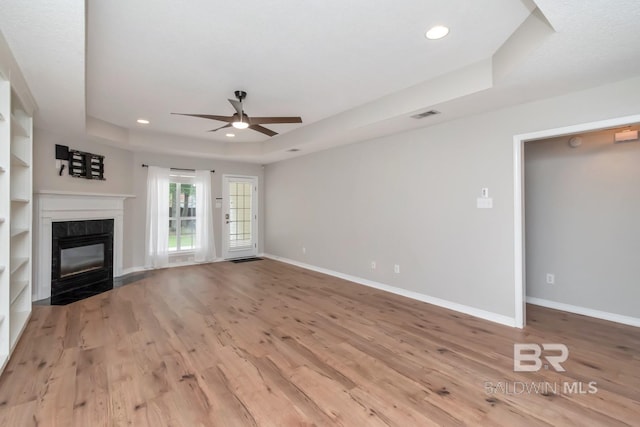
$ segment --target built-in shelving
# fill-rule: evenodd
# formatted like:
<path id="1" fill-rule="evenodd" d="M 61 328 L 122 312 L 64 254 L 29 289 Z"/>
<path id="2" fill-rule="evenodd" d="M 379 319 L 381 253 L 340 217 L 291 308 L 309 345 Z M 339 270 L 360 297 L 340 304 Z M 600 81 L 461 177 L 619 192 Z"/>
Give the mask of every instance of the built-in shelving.
<path id="1" fill-rule="evenodd" d="M 29 284 L 29 280 L 16 280 L 11 282 L 10 289 L 10 303 L 13 305 L 17 298 L 22 295 L 22 294 L 27 288 Z"/>
<path id="2" fill-rule="evenodd" d="M 14 167 L 15 166 L 29 167 L 29 164 L 24 160 L 17 155 L 13 153 L 11 155 L 11 163 Z"/>
<path id="3" fill-rule="evenodd" d="M 11 311 L 10 334 L 10 352 L 14 349 L 20 336 L 26 325 L 31 313 L 31 309 L 29 306 L 29 309 L 24 311 Z M 30 304 L 30 298 L 29 301 Z"/>
<path id="4" fill-rule="evenodd" d="M 32 275 L 32 245 L 31 241 L 32 213 L 33 207 L 32 203 L 33 115 L 35 103 L 19 67 L 0 32 L 0 373 L 11 356 L 11 353 L 27 323 L 31 313 Z"/>
<path id="5" fill-rule="evenodd" d="M 11 114 L 11 127 L 12 135 L 17 136 L 27 137 L 29 136 L 29 132 L 27 130 L 23 125 L 15 114 Z"/>
<path id="6" fill-rule="evenodd" d="M 12 228 L 11 231 L 11 237 L 16 237 L 29 232 L 31 230 L 28 228 Z"/>
<path id="7" fill-rule="evenodd" d="M 19 269 L 29 261 L 29 257 L 21 257 L 17 258 L 12 258 L 11 261 L 11 275 L 13 275 Z"/>

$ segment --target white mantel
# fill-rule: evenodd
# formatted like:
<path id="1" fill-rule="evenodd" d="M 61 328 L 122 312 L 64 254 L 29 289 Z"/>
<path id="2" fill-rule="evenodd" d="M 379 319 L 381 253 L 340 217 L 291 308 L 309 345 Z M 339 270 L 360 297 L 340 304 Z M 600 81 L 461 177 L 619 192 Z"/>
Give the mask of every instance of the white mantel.
<path id="1" fill-rule="evenodd" d="M 111 194 L 76 192 L 42 190 L 34 194 L 34 214 L 34 272 L 33 301 L 51 297 L 51 262 L 52 240 L 52 222 L 105 219 L 114 219 L 113 262 L 113 271 L 114 277 L 122 276 L 122 270 L 124 200 L 136 196 L 128 194 Z"/>

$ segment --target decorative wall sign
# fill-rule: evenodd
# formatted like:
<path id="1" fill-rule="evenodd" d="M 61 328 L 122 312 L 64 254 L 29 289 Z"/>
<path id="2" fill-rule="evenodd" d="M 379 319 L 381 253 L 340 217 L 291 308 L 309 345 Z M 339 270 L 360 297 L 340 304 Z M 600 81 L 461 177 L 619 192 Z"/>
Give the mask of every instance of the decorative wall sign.
<path id="1" fill-rule="evenodd" d="M 104 156 L 70 149 L 69 152 L 69 173 L 71 176 L 89 179 L 100 180 L 105 180 L 104 175 Z"/>
<path id="2" fill-rule="evenodd" d="M 55 149 L 56 160 L 58 161 L 57 168 L 59 168 L 59 174 L 61 177 L 64 170 L 64 165 L 60 165 L 59 161 L 67 160 L 69 165 L 69 175 L 75 177 L 98 180 L 105 180 L 104 175 L 104 156 L 71 149 L 66 146 L 56 144 Z"/>

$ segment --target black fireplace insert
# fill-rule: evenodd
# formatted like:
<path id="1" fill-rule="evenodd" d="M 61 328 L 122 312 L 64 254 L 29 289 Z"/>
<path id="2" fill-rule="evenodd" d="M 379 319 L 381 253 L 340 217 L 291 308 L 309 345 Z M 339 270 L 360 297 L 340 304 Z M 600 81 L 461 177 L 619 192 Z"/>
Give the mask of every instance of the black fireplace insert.
<path id="1" fill-rule="evenodd" d="M 113 235 L 114 223 L 113 219 L 97 220 L 54 222 L 52 228 L 51 304 L 62 305 L 95 295 L 113 288 Z"/>

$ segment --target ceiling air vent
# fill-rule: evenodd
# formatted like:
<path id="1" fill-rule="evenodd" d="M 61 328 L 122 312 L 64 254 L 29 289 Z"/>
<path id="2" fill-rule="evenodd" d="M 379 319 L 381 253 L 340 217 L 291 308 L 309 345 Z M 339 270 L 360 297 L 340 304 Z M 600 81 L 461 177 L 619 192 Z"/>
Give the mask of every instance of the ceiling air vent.
<path id="1" fill-rule="evenodd" d="M 440 112 L 436 110 L 430 110 L 425 112 L 410 116 L 412 117 L 410 118 L 418 119 L 422 119 L 431 116 L 435 115 L 440 114 Z"/>
<path id="2" fill-rule="evenodd" d="M 288 149 L 287 152 L 296 152 L 300 151 L 300 149 L 294 148 L 290 148 L 292 149 Z"/>

